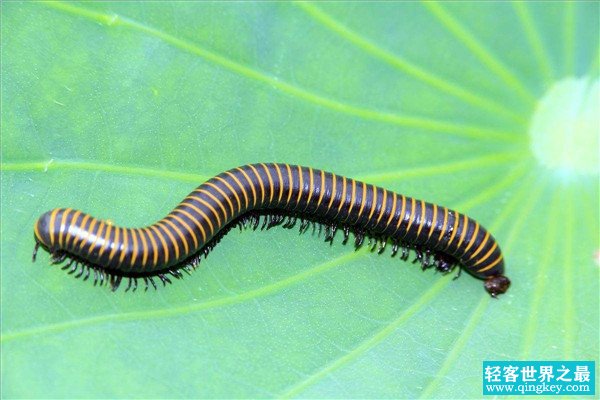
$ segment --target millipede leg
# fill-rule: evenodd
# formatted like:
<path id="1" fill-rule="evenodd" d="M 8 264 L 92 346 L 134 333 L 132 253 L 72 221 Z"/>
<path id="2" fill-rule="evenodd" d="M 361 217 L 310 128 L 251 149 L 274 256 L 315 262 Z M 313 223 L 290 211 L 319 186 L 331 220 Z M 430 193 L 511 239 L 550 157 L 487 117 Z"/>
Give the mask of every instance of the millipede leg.
<path id="1" fill-rule="evenodd" d="M 408 260 L 409 256 L 409 251 L 407 247 L 405 246 L 403 246 L 402 249 L 402 254 L 400 258 L 405 261 Z"/>
<path id="2" fill-rule="evenodd" d="M 381 239 L 379 244 L 379 248 L 377 253 L 380 254 L 384 251 L 387 244 L 387 240 Z"/>
<path id="3" fill-rule="evenodd" d="M 268 214 L 264 216 L 263 217 L 263 221 L 262 225 L 260 229 L 263 230 L 269 225 L 271 220 L 271 216 Z"/>
<path id="4" fill-rule="evenodd" d="M 177 279 L 181 279 L 184 277 L 178 269 L 171 269 L 170 271 L 169 269 L 169 274 L 176 278 Z"/>
<path id="5" fill-rule="evenodd" d="M 397 241 L 394 241 L 392 245 L 392 247 L 391 256 L 394 257 L 397 253 L 399 249 L 399 245 Z"/>
<path id="6" fill-rule="evenodd" d="M 371 253 L 372 252 L 374 251 L 378 244 L 378 239 L 375 238 L 373 239 L 370 238 L 369 241 L 369 245 Z"/>
<path id="7" fill-rule="evenodd" d="M 363 244 L 364 240 L 364 234 L 360 232 L 356 232 L 355 235 L 355 248 L 358 249 Z"/>
<path id="8" fill-rule="evenodd" d="M 89 279 L 90 275 L 90 267 L 87 265 L 85 265 L 86 273 L 83 279 L 83 281 L 87 281 Z"/>
<path id="9" fill-rule="evenodd" d="M 462 271 L 462 267 L 460 267 L 459 266 L 458 271 L 456 275 L 453 279 L 453 280 L 457 280 L 460 276 Z"/>
<path id="10" fill-rule="evenodd" d="M 111 289 L 113 292 L 117 290 L 120 285 L 122 278 L 122 276 L 118 275 L 119 276 L 113 275 L 110 283 L 111 285 Z"/>
<path id="11" fill-rule="evenodd" d="M 422 251 L 418 248 L 415 248 L 415 257 L 412 262 L 413 264 L 419 262 L 423 259 L 423 255 Z"/>
<path id="12" fill-rule="evenodd" d="M 148 279 L 152 285 L 152 288 L 153 286 L 155 291 L 157 289 L 156 285 L 156 281 L 155 283 L 154 280 L 152 276 L 149 276 Z"/>
<path id="13" fill-rule="evenodd" d="M 305 219 L 301 219 L 301 222 L 300 229 L 299 229 L 301 234 L 305 232 L 307 229 L 309 225 L 309 221 Z"/>
<path id="14" fill-rule="evenodd" d="M 125 290 L 125 292 L 129 291 L 131 287 L 132 283 L 132 279 L 130 276 L 128 279 L 128 284 Z"/>
<path id="15" fill-rule="evenodd" d="M 422 256 L 421 261 L 423 271 L 424 270 L 432 266 L 430 263 L 430 261 L 431 253 L 428 251 L 430 250 L 424 250 L 426 251 L 422 252 Z"/>
<path id="16" fill-rule="evenodd" d="M 290 229 L 292 228 L 296 225 L 297 221 L 297 217 L 295 216 L 289 216 L 288 222 L 285 224 L 285 228 Z"/>
<path id="17" fill-rule="evenodd" d="M 78 263 L 78 264 L 81 268 L 79 273 L 74 277 L 78 278 L 82 278 L 81 277 L 85 271 L 85 267 L 84 263 Z"/>
<path id="18" fill-rule="evenodd" d="M 68 272 L 68 274 L 72 274 L 77 270 L 78 266 L 78 262 L 75 262 L 73 266 Z M 70 265 L 72 263 L 71 261 Z"/>
<path id="19" fill-rule="evenodd" d="M 40 244 L 36 239 L 36 243 L 35 243 L 33 252 L 32 257 L 32 262 L 35 262 L 36 260 L 37 253 L 40 246 Z"/>
<path id="20" fill-rule="evenodd" d="M 158 274 L 159 279 L 160 279 L 163 284 L 163 287 L 165 287 L 167 283 L 171 284 L 172 283 L 170 279 L 164 274 Z"/>
<path id="21" fill-rule="evenodd" d="M 333 243 L 334 238 L 337 231 L 338 227 L 336 224 L 332 224 L 327 228 L 329 228 L 328 233 L 326 230 L 325 241 L 330 241 L 328 242 Z"/>
<path id="22" fill-rule="evenodd" d="M 62 262 L 67 258 L 67 254 L 65 253 L 53 253 L 51 256 L 51 260 L 52 264 L 58 264 Z"/>
<path id="23" fill-rule="evenodd" d="M 344 237 L 342 243 L 345 245 L 348 241 L 350 234 L 350 228 L 349 226 L 345 226 L 343 230 Z"/>
<path id="24" fill-rule="evenodd" d="M 61 270 L 66 270 L 70 268 L 71 266 L 75 261 L 76 260 L 72 259 L 70 261 L 63 266 L 62 265 Z"/>

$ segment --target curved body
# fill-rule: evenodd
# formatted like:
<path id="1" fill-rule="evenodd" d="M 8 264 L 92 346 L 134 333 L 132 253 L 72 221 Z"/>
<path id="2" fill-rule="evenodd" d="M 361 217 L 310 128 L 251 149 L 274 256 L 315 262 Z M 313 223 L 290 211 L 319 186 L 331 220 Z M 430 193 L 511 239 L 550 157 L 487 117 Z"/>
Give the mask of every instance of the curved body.
<path id="1" fill-rule="evenodd" d="M 502 276 L 504 271 L 503 256 L 495 239 L 479 224 L 465 215 L 446 208 L 391 192 L 382 188 L 320 170 L 293 165 L 268 163 L 241 166 L 222 173 L 199 186 L 163 219 L 145 228 L 123 228 L 73 209 L 54 209 L 41 216 L 34 229 L 36 240 L 53 253 L 63 251 L 104 269 L 142 273 L 166 270 L 185 261 L 200 250 L 233 221 L 251 211 L 268 210 L 315 220 L 330 225 L 347 227 L 354 231 L 454 258 L 475 277 L 484 278 Z"/>

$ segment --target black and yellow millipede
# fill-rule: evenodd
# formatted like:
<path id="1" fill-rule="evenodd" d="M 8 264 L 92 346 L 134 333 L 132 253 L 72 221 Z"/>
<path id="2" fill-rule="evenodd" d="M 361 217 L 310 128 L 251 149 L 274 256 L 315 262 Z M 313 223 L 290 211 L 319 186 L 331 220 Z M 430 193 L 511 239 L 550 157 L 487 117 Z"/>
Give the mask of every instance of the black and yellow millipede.
<path id="1" fill-rule="evenodd" d="M 59 208 L 44 213 L 35 224 L 34 235 L 36 242 L 33 260 L 40 245 L 51 253 L 53 262 L 77 277 L 86 280 L 93 274 L 94 283 L 108 283 L 115 291 L 125 279 L 129 281 L 126 290 L 138 288 L 138 280 L 156 288 L 155 278 L 165 284 L 196 267 L 202 255 L 206 255 L 230 228 L 237 226 L 270 228 L 279 224 L 290 229 L 300 220 L 300 230 L 305 232 L 312 223 L 325 228 L 325 241 L 332 241 L 337 231 L 343 232 L 345 244 L 352 232 L 355 237 L 355 246 L 360 248 L 366 236 L 381 252 L 389 243 L 393 257 L 401 249 L 401 258 L 407 259 L 409 249 L 413 249 L 424 270 L 431 267 L 445 274 L 458 267 L 485 281 L 484 287 L 493 298 L 507 291 L 511 281 L 504 275 L 503 256 L 496 240 L 477 222 L 465 215 L 447 208 L 391 192 L 383 188 L 313 168 L 277 163 L 261 163 L 242 166 L 226 171 L 200 185 L 163 219 L 145 228 L 126 228 L 113 225 L 110 221 L 100 220 L 78 210 Z"/>

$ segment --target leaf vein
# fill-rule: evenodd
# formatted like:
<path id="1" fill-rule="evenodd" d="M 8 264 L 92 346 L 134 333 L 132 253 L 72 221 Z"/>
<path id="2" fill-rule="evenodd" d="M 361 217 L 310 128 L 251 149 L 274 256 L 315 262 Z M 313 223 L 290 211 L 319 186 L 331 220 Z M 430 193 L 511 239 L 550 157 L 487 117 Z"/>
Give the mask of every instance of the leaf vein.
<path id="1" fill-rule="evenodd" d="M 461 42 L 491 71 L 501 78 L 505 83 L 515 90 L 527 105 L 532 105 L 536 100 L 535 96 L 528 90 L 518 78 L 481 43 L 476 39 L 474 35 L 470 32 L 457 20 L 437 2 L 433 1 L 421 2 L 437 19 L 446 28 Z"/>
<path id="2" fill-rule="evenodd" d="M 526 122 L 525 118 L 502 105 L 494 101 L 489 98 L 478 95 L 430 72 L 423 68 L 379 46 L 336 20 L 313 3 L 305 2 L 296 2 L 295 4 L 321 24 L 367 53 L 376 57 L 412 77 L 431 86 L 439 91 L 447 93 L 471 105 L 487 111 L 500 114 L 522 124 Z"/>
<path id="3" fill-rule="evenodd" d="M 291 398 L 301 393 L 334 371 L 353 361 L 366 352 L 380 343 L 388 337 L 420 310 L 424 307 L 440 292 L 451 282 L 451 276 L 448 275 L 439 279 L 428 291 L 424 293 L 404 312 L 400 316 L 360 343 L 350 351 L 328 363 L 325 367 L 315 372 L 300 382 L 290 387 L 283 393 L 277 396 L 277 398 Z"/>
<path id="4" fill-rule="evenodd" d="M 241 303 L 250 300 L 269 295 L 314 277 L 368 252 L 366 247 L 361 250 L 350 252 L 289 277 L 268 285 L 236 295 L 219 298 L 199 303 L 170 308 L 139 311 L 116 314 L 109 314 L 82 319 L 45 325 L 37 327 L 14 332 L 3 333 L 0 342 L 4 342 L 54 332 L 58 332 L 85 326 L 92 326 L 111 321 L 119 321 L 124 322 L 128 321 L 174 317 L 189 313 L 216 309 L 222 307 Z"/>
<path id="5" fill-rule="evenodd" d="M 178 38 L 170 34 L 140 22 L 118 15 L 108 15 L 88 10 L 84 8 L 61 2 L 43 2 L 42 4 L 65 12 L 94 20 L 108 26 L 121 26 L 136 30 L 155 37 L 175 47 L 195 55 L 240 75 L 269 85 L 297 98 L 341 113 L 365 119 L 403 126 L 418 128 L 430 133 L 444 133 L 458 136 L 476 138 L 490 138 L 500 140 L 515 140 L 515 134 L 496 129 L 465 125 L 419 116 L 412 116 L 381 111 L 349 104 L 330 98 L 321 95 L 291 84 L 251 67 L 232 60 L 224 56 L 208 50 L 186 40 Z"/>

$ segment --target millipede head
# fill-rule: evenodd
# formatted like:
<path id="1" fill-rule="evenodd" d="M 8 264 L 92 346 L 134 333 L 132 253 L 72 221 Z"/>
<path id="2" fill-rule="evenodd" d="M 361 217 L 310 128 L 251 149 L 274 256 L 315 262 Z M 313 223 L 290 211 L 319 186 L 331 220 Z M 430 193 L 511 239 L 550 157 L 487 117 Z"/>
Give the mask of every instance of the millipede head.
<path id="1" fill-rule="evenodd" d="M 46 249 L 51 249 L 50 230 L 50 222 L 52 210 L 41 215 L 34 226 L 34 236 L 37 244 L 39 244 Z"/>
<path id="2" fill-rule="evenodd" d="M 496 298 L 500 294 L 502 294 L 506 292 L 510 286 L 510 279 L 503 275 L 492 276 L 487 278 L 484 284 L 485 289 L 492 297 Z"/>

